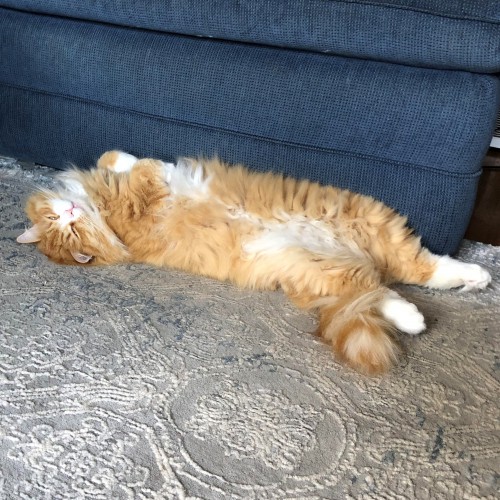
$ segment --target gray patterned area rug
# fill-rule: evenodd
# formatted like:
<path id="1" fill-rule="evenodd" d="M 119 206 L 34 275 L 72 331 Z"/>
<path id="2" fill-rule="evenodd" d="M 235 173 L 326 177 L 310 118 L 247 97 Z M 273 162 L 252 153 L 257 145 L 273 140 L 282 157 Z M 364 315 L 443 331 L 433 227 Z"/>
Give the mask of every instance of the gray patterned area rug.
<path id="1" fill-rule="evenodd" d="M 449 499 L 498 498 L 500 413 L 499 408 L 500 248 L 468 242 L 463 244 L 458 258 L 480 263 L 493 273 L 493 285 L 479 293 L 438 292 L 402 286 L 399 292 L 417 304 L 426 317 L 429 331 L 415 338 L 401 337 L 408 353 L 388 377 L 369 379 L 338 365 L 332 357 L 329 348 L 311 334 L 315 327 L 314 317 L 295 310 L 280 293 L 254 293 L 236 289 L 232 285 L 140 265 L 93 268 L 54 266 L 31 245 L 17 245 L 15 238 L 27 224 L 22 205 L 35 185 L 50 185 L 54 170 L 22 166 L 13 160 L 0 161 L 0 499 L 347 499 Z"/>

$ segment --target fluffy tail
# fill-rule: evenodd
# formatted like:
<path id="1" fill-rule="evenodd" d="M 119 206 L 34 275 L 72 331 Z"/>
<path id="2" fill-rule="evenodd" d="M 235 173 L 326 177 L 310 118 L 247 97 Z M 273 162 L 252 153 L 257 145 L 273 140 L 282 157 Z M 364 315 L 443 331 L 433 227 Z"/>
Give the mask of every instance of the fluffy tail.
<path id="1" fill-rule="evenodd" d="M 385 320 L 379 311 L 379 305 L 387 290 L 381 288 L 368 292 L 360 292 L 356 294 L 338 298 L 325 297 L 315 301 L 314 306 L 319 309 L 320 320 L 318 333 L 326 340 L 330 342 L 337 357 L 358 371 L 372 375 L 384 373 L 389 370 L 396 360 L 400 348 L 392 336 L 393 326 Z"/>

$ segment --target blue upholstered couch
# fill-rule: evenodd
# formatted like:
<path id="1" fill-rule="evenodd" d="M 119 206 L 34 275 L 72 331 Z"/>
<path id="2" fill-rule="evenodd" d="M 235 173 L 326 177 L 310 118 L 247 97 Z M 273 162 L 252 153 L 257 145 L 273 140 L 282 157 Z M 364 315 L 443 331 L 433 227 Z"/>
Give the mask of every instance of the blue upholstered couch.
<path id="1" fill-rule="evenodd" d="M 229 162 L 243 162 L 254 169 L 270 169 L 371 194 L 407 215 L 426 245 L 436 252 L 453 253 L 463 236 L 472 210 L 481 162 L 491 138 L 500 96 L 500 0 L 104 0 L 97 2 L 90 0 L 0 0 L 0 154 L 63 168 L 71 162 L 88 167 L 105 149 L 120 148 L 139 156 L 150 155 L 170 160 L 182 155 L 218 155 Z"/>

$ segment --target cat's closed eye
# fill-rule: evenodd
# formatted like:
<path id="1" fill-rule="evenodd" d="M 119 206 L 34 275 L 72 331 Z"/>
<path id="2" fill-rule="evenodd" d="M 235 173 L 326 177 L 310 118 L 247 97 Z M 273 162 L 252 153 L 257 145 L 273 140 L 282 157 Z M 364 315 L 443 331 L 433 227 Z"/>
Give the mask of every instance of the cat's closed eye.
<path id="1" fill-rule="evenodd" d="M 47 218 L 54 221 L 59 219 L 60 218 L 57 214 L 56 216 L 47 216 Z"/>

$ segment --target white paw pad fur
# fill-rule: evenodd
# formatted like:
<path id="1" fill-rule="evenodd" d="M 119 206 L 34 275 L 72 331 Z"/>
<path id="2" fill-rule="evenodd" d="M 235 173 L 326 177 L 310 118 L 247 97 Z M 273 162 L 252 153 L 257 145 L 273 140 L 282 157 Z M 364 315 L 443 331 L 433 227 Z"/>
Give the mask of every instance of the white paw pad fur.
<path id="1" fill-rule="evenodd" d="M 486 270 L 475 264 L 464 263 L 453 259 L 447 256 L 443 256 L 438 259 L 436 269 L 433 276 L 426 284 L 428 287 L 435 288 L 447 289 L 451 288 L 462 287 L 462 291 L 466 291 L 486 288 L 491 281 L 491 276 Z"/>
<path id="2" fill-rule="evenodd" d="M 134 156 L 127 153 L 122 152 L 118 152 L 113 166 L 113 170 L 118 173 L 123 172 L 127 172 L 131 170 L 133 166 L 137 161 L 138 159 Z"/>
<path id="3" fill-rule="evenodd" d="M 108 151 L 101 156 L 97 162 L 97 166 L 101 168 L 105 168 L 113 171 L 117 173 L 129 172 L 138 160 L 136 157 L 127 153 L 115 150 L 111 151 Z"/>
<path id="4" fill-rule="evenodd" d="M 425 330 L 426 327 L 424 318 L 415 305 L 407 301 L 394 291 L 389 291 L 380 304 L 380 311 L 384 317 L 386 319 L 396 326 L 397 329 L 408 334 L 415 335 L 420 333 Z"/>

